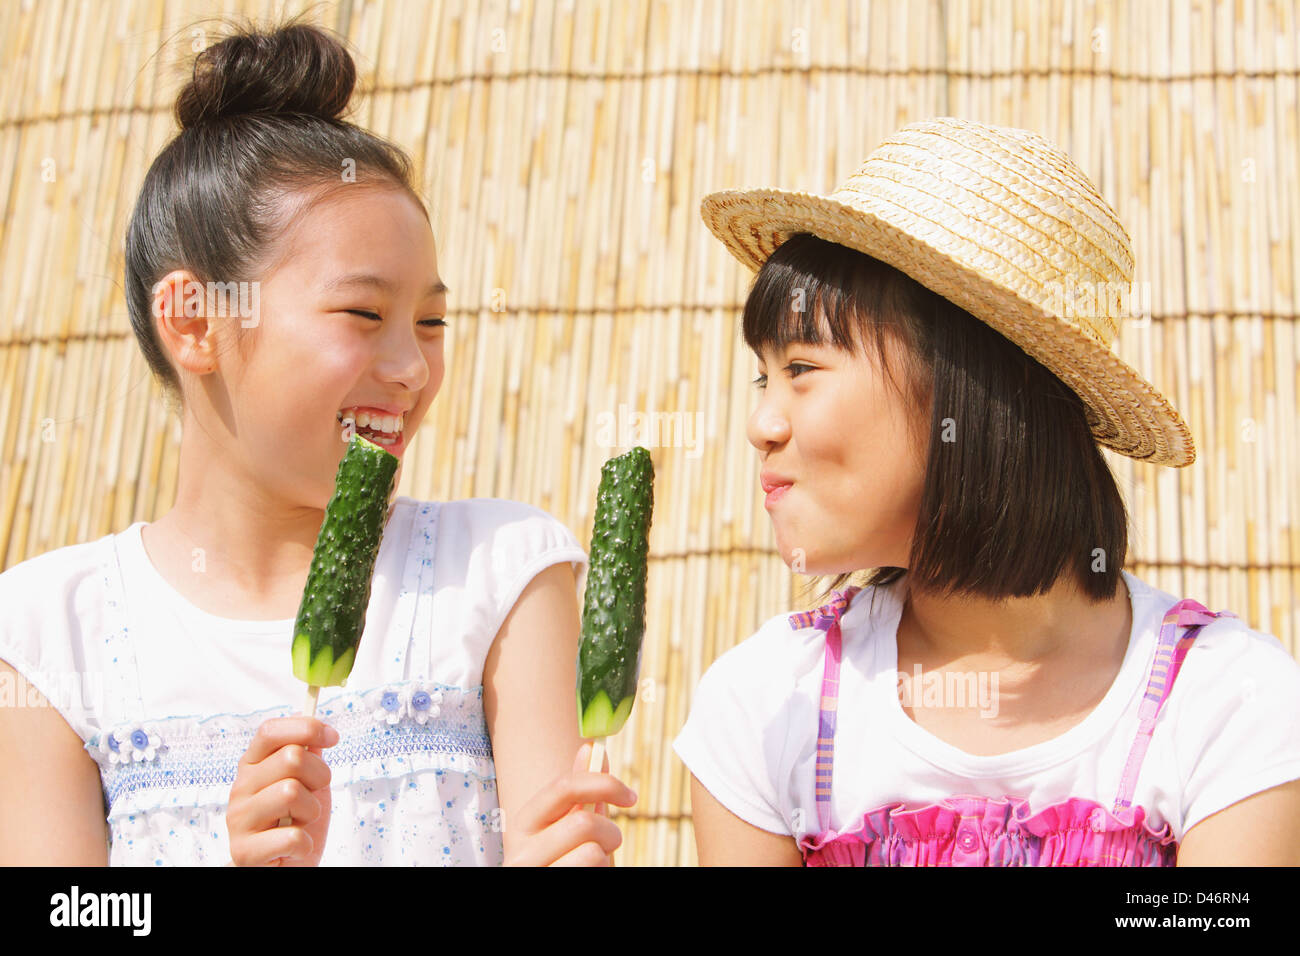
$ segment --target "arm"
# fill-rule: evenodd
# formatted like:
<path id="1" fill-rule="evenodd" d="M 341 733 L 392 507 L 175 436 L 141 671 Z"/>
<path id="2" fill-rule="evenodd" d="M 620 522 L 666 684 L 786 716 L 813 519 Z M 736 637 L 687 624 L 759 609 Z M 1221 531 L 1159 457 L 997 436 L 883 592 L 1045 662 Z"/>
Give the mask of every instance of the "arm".
<path id="1" fill-rule="evenodd" d="M 107 866 L 107 829 L 99 771 L 77 735 L 54 707 L 6 662 L 0 659 L 0 680 L 14 686 L 14 706 L 0 706 L 0 865 Z"/>
<path id="2" fill-rule="evenodd" d="M 1177 866 L 1300 866 L 1300 780 L 1295 780 L 1251 796 L 1206 817 L 1185 834 L 1177 855 Z"/>
<path id="3" fill-rule="evenodd" d="M 503 814 L 503 842 L 507 861 L 553 862 L 572 849 L 568 862 L 600 863 L 622 840 L 617 827 L 606 818 L 587 810 L 565 813 L 572 805 L 597 802 L 584 796 L 629 807 L 628 790 L 613 776 L 574 770 L 575 755 L 584 742 L 579 736 L 576 697 L 576 663 L 580 627 L 575 580 L 570 564 L 560 562 L 538 573 L 524 590 L 500 628 L 484 664 L 484 705 L 497 777 L 498 802 Z"/>
<path id="4" fill-rule="evenodd" d="M 802 856 L 792 836 L 773 833 L 757 827 L 743 820 L 724 807 L 692 773 L 691 782 L 692 819 L 696 842 L 698 859 L 701 866 L 802 866 Z"/>

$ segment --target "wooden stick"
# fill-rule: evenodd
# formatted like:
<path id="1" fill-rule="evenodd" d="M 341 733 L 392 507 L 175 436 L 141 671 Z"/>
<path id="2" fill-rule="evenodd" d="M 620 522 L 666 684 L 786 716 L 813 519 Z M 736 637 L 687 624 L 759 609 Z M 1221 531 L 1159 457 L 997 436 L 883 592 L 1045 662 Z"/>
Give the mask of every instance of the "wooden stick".
<path id="1" fill-rule="evenodd" d="M 588 771 L 597 773 L 602 772 L 603 761 L 606 754 L 606 737 L 597 737 L 593 739 L 593 747 L 589 760 Z"/>
<path id="2" fill-rule="evenodd" d="M 602 772 L 604 762 L 606 755 L 606 737 L 593 737 L 593 747 L 590 755 L 588 767 L 588 772 Z M 607 805 L 606 810 L 607 815 L 612 815 Z M 613 863 L 613 852 L 610 856 L 611 866 Z M 591 809 L 595 810 L 594 803 Z"/>

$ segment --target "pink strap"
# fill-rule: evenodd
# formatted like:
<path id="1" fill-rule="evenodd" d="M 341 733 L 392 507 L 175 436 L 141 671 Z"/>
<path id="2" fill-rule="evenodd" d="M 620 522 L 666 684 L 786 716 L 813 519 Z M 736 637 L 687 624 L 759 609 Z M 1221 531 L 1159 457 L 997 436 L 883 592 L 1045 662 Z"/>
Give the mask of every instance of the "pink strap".
<path id="1" fill-rule="evenodd" d="M 1116 814 L 1130 807 L 1140 770 L 1160 711 L 1171 690 L 1188 649 L 1203 627 L 1219 617 L 1238 617 L 1231 611 L 1211 612 L 1193 599 L 1184 599 L 1175 604 L 1164 616 L 1145 694 L 1139 710 L 1140 725 L 1126 762 L 1114 808 Z M 828 834 L 842 638 L 839 620 L 860 587 L 850 587 L 833 593 L 832 600 L 818 609 L 789 615 L 792 629 L 812 627 L 825 631 L 826 637 L 815 770 L 815 794 L 821 835 Z M 1190 628 L 1181 639 L 1177 637 L 1177 628 Z"/>
<path id="2" fill-rule="evenodd" d="M 1203 627 L 1219 617 L 1238 617 L 1231 611 L 1211 612 L 1195 600 L 1185 599 L 1175 604 L 1164 616 L 1146 690 L 1139 711 L 1140 724 L 1125 765 L 1113 810 L 1116 814 L 1130 807 L 1142 763 L 1148 748 L 1158 715 L 1168 697 L 1189 648 Z M 1181 639 L 1176 636 L 1179 627 L 1189 628 Z"/>
<path id="3" fill-rule="evenodd" d="M 819 833 L 824 834 L 828 831 L 838 693 L 842 638 L 839 620 L 854 596 L 861 588 L 854 586 L 834 592 L 831 601 L 816 610 L 792 614 L 789 619 L 792 629 L 814 627 L 826 632 L 826 645 L 821 693 L 815 777 L 815 795 L 819 824 Z"/>

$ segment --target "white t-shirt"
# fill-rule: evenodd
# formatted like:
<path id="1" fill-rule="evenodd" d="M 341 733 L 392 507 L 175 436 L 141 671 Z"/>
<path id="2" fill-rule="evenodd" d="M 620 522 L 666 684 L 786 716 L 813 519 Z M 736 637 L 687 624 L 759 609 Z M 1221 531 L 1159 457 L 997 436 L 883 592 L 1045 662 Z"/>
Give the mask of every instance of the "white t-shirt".
<path id="1" fill-rule="evenodd" d="M 109 827 L 111 864 L 222 864 L 230 860 L 225 812 L 237 763 L 262 720 L 301 712 L 306 687 L 292 675 L 290 648 L 294 620 L 246 621 L 217 617 L 193 606 L 158 573 L 144 549 L 140 521 L 117 534 L 39 555 L 0 574 L 0 655 L 48 698 L 82 739 L 101 770 Z M 527 504 L 497 499 L 426 502 L 398 496 L 377 557 L 364 631 L 347 686 L 321 689 L 317 716 L 340 731 L 340 743 L 323 751 L 331 770 L 332 811 L 323 864 L 495 865 L 504 859 L 494 769 L 482 702 L 482 668 L 496 633 L 529 580 L 551 564 L 570 561 L 579 577 L 588 557 L 572 533 L 554 517 Z"/>
<path id="2" fill-rule="evenodd" d="M 958 795 L 1025 799 L 1034 810 L 1075 797 L 1110 805 L 1119 791 L 1123 768 L 1138 730 L 1138 715 L 1163 616 L 1179 599 L 1124 572 L 1134 618 L 1129 645 L 1119 674 L 1099 705 L 1080 723 L 1052 740 L 992 757 L 968 754 L 928 733 L 906 715 L 899 699 L 896 633 L 902 610 L 901 581 L 892 586 L 859 590 L 841 619 L 842 651 L 829 826 L 838 833 L 854 828 L 868 812 L 893 803 L 920 807 Z M 1156 830 L 1167 821 L 1178 841 L 1202 819 L 1251 795 L 1300 777 L 1300 666 L 1274 636 L 1249 629 L 1237 618 L 1220 618 L 1205 626 L 1194 640 L 1156 724 L 1133 797 Z M 768 620 L 759 631 L 718 658 L 698 682 L 687 723 L 673 744 L 676 752 L 703 786 L 732 813 L 761 829 L 799 839 L 819 836 L 814 781 L 825 633 L 814 629 L 793 630 L 785 613 Z"/>

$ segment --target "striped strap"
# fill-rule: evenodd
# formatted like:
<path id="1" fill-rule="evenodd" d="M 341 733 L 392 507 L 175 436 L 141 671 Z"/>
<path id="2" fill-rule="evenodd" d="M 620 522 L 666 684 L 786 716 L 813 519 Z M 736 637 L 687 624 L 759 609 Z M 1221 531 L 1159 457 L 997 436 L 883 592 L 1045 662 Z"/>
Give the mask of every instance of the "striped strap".
<path id="1" fill-rule="evenodd" d="M 1140 768 L 1148 748 L 1158 715 L 1168 697 L 1189 648 L 1203 627 L 1219 617 L 1237 617 L 1230 611 L 1212 612 L 1194 600 L 1184 599 L 1175 604 L 1164 616 L 1146 690 L 1139 711 L 1139 728 L 1126 762 L 1114 808 L 1115 814 L 1131 806 Z M 1182 638 L 1178 638 L 1177 629 L 1189 628 Z"/>
<path id="2" fill-rule="evenodd" d="M 791 627 L 796 630 L 812 627 L 826 632 L 826 641 L 820 705 L 819 724 L 815 770 L 815 794 L 819 824 L 819 833 L 824 834 L 829 830 L 831 788 L 842 638 L 839 620 L 860 587 L 851 587 L 833 592 L 832 600 L 816 610 L 792 614 L 789 618 Z"/>

